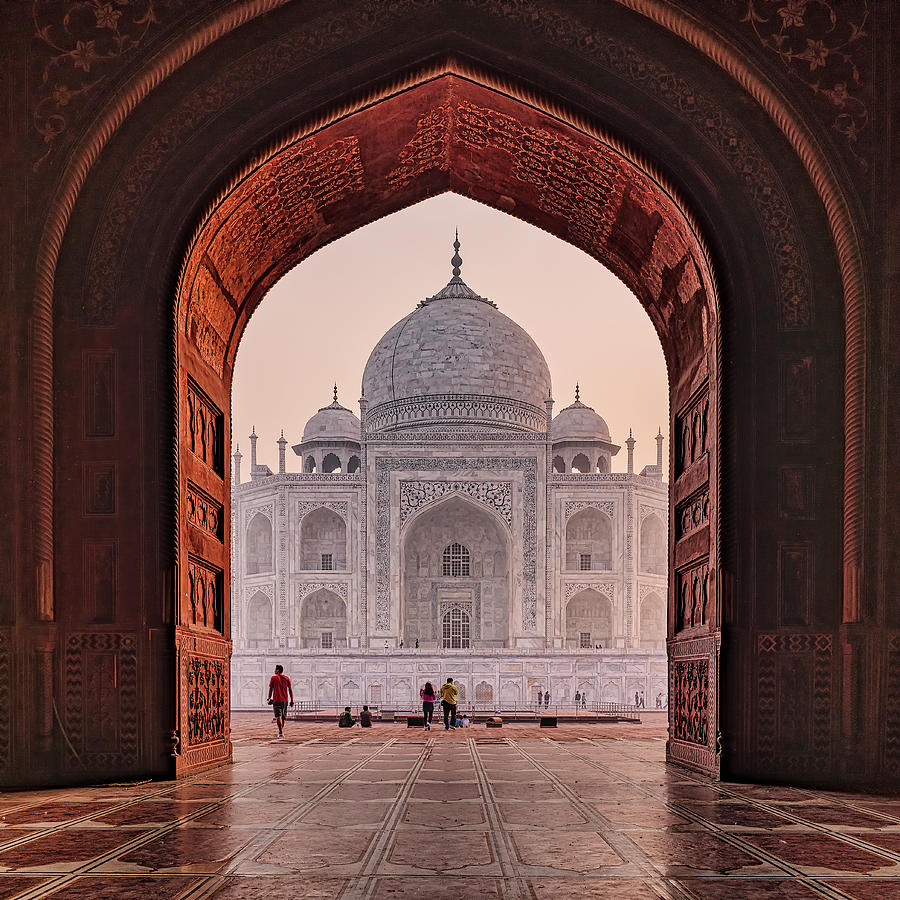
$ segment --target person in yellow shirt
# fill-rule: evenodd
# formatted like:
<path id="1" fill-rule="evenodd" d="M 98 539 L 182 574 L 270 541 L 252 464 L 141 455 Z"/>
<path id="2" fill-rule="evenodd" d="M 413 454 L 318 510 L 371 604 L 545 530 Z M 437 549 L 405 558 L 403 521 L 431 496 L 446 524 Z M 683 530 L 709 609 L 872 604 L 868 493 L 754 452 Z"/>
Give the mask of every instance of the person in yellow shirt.
<path id="1" fill-rule="evenodd" d="M 453 683 L 452 677 L 448 677 L 446 683 L 442 685 L 440 691 L 445 729 L 455 728 L 456 714 L 456 705 L 458 693 L 458 689 Z"/>

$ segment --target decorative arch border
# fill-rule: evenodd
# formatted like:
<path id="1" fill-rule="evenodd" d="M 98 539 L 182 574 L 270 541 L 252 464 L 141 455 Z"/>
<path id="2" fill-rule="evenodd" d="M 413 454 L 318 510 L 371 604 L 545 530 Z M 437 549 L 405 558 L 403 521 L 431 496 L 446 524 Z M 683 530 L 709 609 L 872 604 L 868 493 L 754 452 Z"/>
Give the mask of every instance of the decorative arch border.
<path id="1" fill-rule="evenodd" d="M 577 500 L 575 501 L 566 501 L 564 508 L 564 520 L 566 524 L 575 515 L 589 508 L 596 509 L 606 514 L 614 525 L 616 521 L 617 503 L 613 500 L 607 500 L 585 501 Z"/>
<path id="2" fill-rule="evenodd" d="M 688 15 L 659 0 L 617 0 L 621 5 L 649 18 L 667 31 L 678 36 L 719 66 L 754 98 L 795 149 L 824 205 L 832 233 L 844 288 L 845 334 L 845 426 L 843 538 L 844 617 L 848 622 L 858 618 L 862 552 L 864 496 L 864 472 L 866 289 L 859 238 L 839 180 L 810 128 L 769 78 L 721 36 Z M 64 236 L 79 194 L 99 154 L 128 116 L 153 89 L 208 46 L 253 19 L 283 4 L 284 0 L 245 0 L 213 14 L 171 43 L 131 77 L 116 95 L 107 101 L 72 152 L 46 216 L 35 262 L 33 337 L 34 416 L 31 424 L 35 498 L 35 586 L 39 619 L 54 618 L 53 576 L 54 430 L 53 385 L 53 313 L 56 269 Z M 360 107 L 366 101 L 359 99 L 330 112 L 330 119 Z M 527 101 L 546 107 L 545 98 L 534 96 Z M 521 96 L 522 90 L 506 85 Z"/>
<path id="3" fill-rule="evenodd" d="M 295 508 L 297 513 L 298 519 L 301 523 L 309 514 L 319 509 L 326 509 L 333 512 L 337 515 L 347 524 L 349 503 L 346 501 L 302 501 L 297 501 Z"/>

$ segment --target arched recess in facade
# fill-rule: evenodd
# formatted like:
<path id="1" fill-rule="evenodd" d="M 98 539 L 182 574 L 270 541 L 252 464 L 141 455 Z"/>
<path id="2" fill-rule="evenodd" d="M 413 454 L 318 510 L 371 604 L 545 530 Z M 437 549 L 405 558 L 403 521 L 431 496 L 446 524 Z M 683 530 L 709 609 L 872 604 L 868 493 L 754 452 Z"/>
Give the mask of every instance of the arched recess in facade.
<path id="1" fill-rule="evenodd" d="M 712 427 L 728 491 L 693 531 L 671 522 L 677 570 L 690 560 L 721 509 L 741 506 L 742 518 L 724 516 L 724 569 L 689 576 L 715 588 L 706 598 L 713 613 L 721 606 L 733 636 L 725 676 L 730 685 L 761 684 L 722 734 L 731 773 L 797 778 L 815 750 L 822 780 L 839 770 L 840 698 L 820 688 L 834 677 L 837 627 L 856 610 L 860 508 L 862 307 L 857 255 L 840 194 L 803 126 L 753 72 L 661 4 L 645 4 L 676 72 L 659 64 L 641 42 L 649 23 L 611 8 L 604 39 L 572 46 L 572 57 L 552 56 L 566 39 L 556 35 L 542 67 L 533 52 L 494 51 L 489 41 L 442 35 L 438 45 L 482 61 L 478 65 L 446 60 L 424 66 L 401 54 L 358 78 L 361 86 L 391 71 L 414 73 L 354 99 L 337 87 L 291 97 L 273 80 L 280 64 L 288 72 L 292 54 L 274 52 L 240 96 L 206 90 L 204 104 L 245 109 L 244 126 L 224 135 L 201 115 L 200 89 L 188 70 L 149 92 L 203 46 L 255 14 L 247 11 L 197 43 L 187 40 L 117 104 L 72 164 L 38 264 L 35 465 L 38 499 L 36 618 L 55 621 L 71 649 L 58 672 L 42 657 L 34 664 L 40 702 L 61 690 L 77 705 L 79 649 L 99 627 L 110 654 L 138 658 L 143 681 L 154 684 L 145 709 L 116 710 L 127 730 L 140 726 L 140 744 L 103 750 L 102 772 L 166 771 L 171 763 L 166 735 L 174 731 L 181 772 L 227 757 L 228 714 L 201 696 L 215 728 L 207 734 L 192 726 L 185 669 L 160 650 L 175 614 L 183 617 L 177 649 L 200 666 L 207 684 L 220 685 L 228 669 L 217 634 L 185 625 L 185 570 L 217 587 L 229 581 L 222 538 L 180 518 L 188 488 L 215 513 L 226 510 L 227 454 L 230 367 L 245 320 L 270 284 L 288 267 L 342 233 L 420 198 L 450 189 L 505 209 L 583 248 L 618 271 L 649 310 L 667 347 L 674 416 L 691 417 L 700 359 L 688 351 L 704 340 L 702 308 L 715 310 L 716 292 L 697 231 L 662 186 L 678 182 L 713 250 L 726 316 L 706 318 L 707 339 L 722 325 L 729 368 L 709 390 L 728 395 L 726 428 Z M 450 103 L 416 141 L 416 104 L 439 85 L 428 78 L 455 71 L 458 100 L 529 128 L 590 150 L 598 140 L 615 156 L 623 149 L 595 125 L 602 121 L 643 154 L 665 162 L 667 178 L 648 178 L 660 210 L 638 193 L 592 193 L 569 167 L 553 183 L 562 190 L 541 197 L 541 179 L 524 167 L 473 171 L 474 145 L 491 135 L 491 122 L 466 119 Z M 253 197 L 252 174 L 290 148 L 309 159 L 310 191 L 290 252 L 269 248 L 236 261 L 223 292 L 203 258 L 188 259 L 178 316 L 180 384 L 177 399 L 168 393 L 173 370 L 168 331 L 173 285 L 189 230 L 202 218 L 206 229 L 236 199 Z M 70 546 L 89 481 L 112 459 L 120 502 L 134 501 L 150 538 L 146 546 L 120 521 L 89 538 L 140 564 L 118 569 L 119 595 L 140 598 L 137 614 L 122 603 L 101 629 L 86 609 L 54 602 L 53 582 L 83 583 L 85 548 Z M 767 689 L 783 664 L 808 667 L 817 699 L 814 731 L 784 754 Z M 712 771 L 718 767 L 717 708 L 707 702 L 704 717 L 673 715 L 673 756 Z M 673 695 L 689 693 L 693 709 L 704 707 L 696 685 L 712 678 L 701 633 L 684 638 L 684 658 L 673 661 Z M 799 545 L 767 520 L 786 477 L 801 505 L 814 481 L 817 508 L 799 510 L 812 525 Z M 804 456 L 816 433 L 838 433 L 842 425 L 841 397 L 846 400 L 845 528 L 832 497 L 840 492 L 841 450 L 828 445 Z M 345 115 L 365 111 L 379 99 L 383 140 L 363 154 Z M 141 472 L 109 446 L 102 461 L 88 445 L 126 430 L 140 435 Z M 285 19 L 255 22 L 262 44 L 300 34 L 308 47 L 310 25 Z M 487 74 L 504 69 L 538 84 L 552 71 L 543 97 Z M 291 134 L 229 178 L 246 151 L 286 128 Z M 207 59 L 209 80 L 227 80 L 233 58 L 224 38 L 220 57 Z M 842 295 L 847 315 L 846 391 L 826 375 L 840 369 Z M 142 97 L 146 100 L 108 147 L 103 167 L 84 183 L 97 154 Z M 742 125 L 727 105 L 747 109 L 733 74 L 760 104 Z M 200 457 L 187 449 L 200 420 L 213 431 Z M 24 723 L 15 722 L 19 762 L 35 747 Z M 830 581 L 844 541 L 845 602 Z M 170 410 L 190 408 L 188 391 L 201 415 L 181 419 L 173 437 Z M 792 562 L 796 591 L 777 586 L 782 559 Z M 787 611 L 759 605 L 761 596 L 795 598 Z M 678 221 L 684 222 L 693 253 L 677 255 Z M 759 458 L 754 443 L 765 433 L 782 445 Z M 783 641 L 781 627 L 790 618 L 803 624 L 801 637 Z M 275 179 L 269 199 L 291 216 Z M 201 215 L 208 199 L 227 180 L 210 217 Z M 180 683 L 180 709 L 172 715 L 173 678 Z M 70 451 L 54 468 L 53 441 Z M 61 747 L 51 730 L 33 740 Z M 51 338 L 54 315 L 60 325 L 55 357 Z M 60 750 L 58 770 L 76 772 Z M 54 280 L 84 291 L 54 291 Z M 54 375 L 63 388 L 52 403 Z M 122 398 L 145 398 L 129 410 Z M 164 486 L 177 467 L 178 486 Z"/>
<path id="2" fill-rule="evenodd" d="M 400 559 L 400 632 L 407 646 L 442 647 L 446 645 L 442 628 L 445 617 L 456 609 L 466 617 L 469 632 L 464 646 L 501 648 L 509 645 L 509 637 L 514 628 L 516 610 L 521 610 L 522 598 L 515 595 L 513 573 L 514 548 L 508 526 L 495 510 L 464 495 L 453 493 L 416 511 L 403 526 L 399 537 Z M 452 564 L 451 547 L 460 547 L 466 566 L 458 568 Z"/>

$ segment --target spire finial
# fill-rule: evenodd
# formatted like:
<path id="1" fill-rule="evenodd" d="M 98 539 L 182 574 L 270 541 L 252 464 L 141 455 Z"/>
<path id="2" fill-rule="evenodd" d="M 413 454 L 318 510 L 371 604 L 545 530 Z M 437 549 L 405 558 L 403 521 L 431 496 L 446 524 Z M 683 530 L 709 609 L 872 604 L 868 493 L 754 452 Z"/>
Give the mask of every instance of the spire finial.
<path id="1" fill-rule="evenodd" d="M 336 382 L 334 385 L 333 394 L 333 399 L 336 404 L 338 401 L 338 390 Z"/>
<path id="2" fill-rule="evenodd" d="M 453 278 L 454 280 L 459 279 L 461 272 L 462 257 L 459 255 L 460 243 L 458 239 L 458 229 L 456 229 L 455 238 L 453 245 L 455 251 L 451 261 L 453 267 L 452 272 Z"/>
<path id="3" fill-rule="evenodd" d="M 580 386 L 578 382 L 576 382 L 575 395 L 575 401 L 578 402 L 580 401 Z"/>

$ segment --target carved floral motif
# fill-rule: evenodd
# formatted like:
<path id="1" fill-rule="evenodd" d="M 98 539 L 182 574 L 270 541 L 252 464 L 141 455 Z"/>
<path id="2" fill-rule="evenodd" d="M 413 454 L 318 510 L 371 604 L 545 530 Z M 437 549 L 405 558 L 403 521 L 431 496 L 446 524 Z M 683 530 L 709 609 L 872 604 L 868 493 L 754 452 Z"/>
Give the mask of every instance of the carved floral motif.
<path id="1" fill-rule="evenodd" d="M 186 507 L 187 521 L 192 525 L 212 536 L 221 542 L 223 540 L 224 512 L 222 504 L 218 502 L 192 483 L 188 482 L 186 493 Z"/>
<path id="2" fill-rule="evenodd" d="M 188 623 L 198 627 L 211 629 L 222 633 L 224 625 L 223 592 L 223 570 L 193 557 L 188 561 L 188 607 L 185 611 Z"/>
<path id="3" fill-rule="evenodd" d="M 421 508 L 449 494 L 461 493 L 493 509 L 512 527 L 512 483 L 507 481 L 500 482 L 426 481 L 409 481 L 401 480 L 400 485 L 400 518 L 401 524 L 405 522 L 409 515 Z"/>
<path id="4" fill-rule="evenodd" d="M 676 660 L 672 665 L 673 675 L 673 695 L 670 701 L 673 707 L 673 726 L 672 737 L 676 740 L 684 741 L 703 746 L 709 746 L 709 661 L 705 659 Z"/>
<path id="5" fill-rule="evenodd" d="M 185 653 L 185 672 L 182 677 L 186 679 L 188 696 L 188 714 L 187 718 L 188 734 L 187 745 L 193 745 L 224 740 L 226 736 L 226 717 L 225 706 L 228 695 L 226 662 L 219 659 L 212 659 Z"/>
<path id="6" fill-rule="evenodd" d="M 349 505 L 347 501 L 314 501 L 298 501 L 296 507 L 296 511 L 298 519 L 302 519 L 309 513 L 316 509 L 323 508 L 330 510 L 336 514 L 346 522 L 348 518 L 348 507 Z"/>
<path id="7" fill-rule="evenodd" d="M 676 576 L 675 619 L 676 632 L 705 625 L 710 619 L 709 600 L 709 562 L 705 560 L 683 571 L 679 571 Z"/>
<path id="8" fill-rule="evenodd" d="M 297 585 L 296 590 L 296 600 L 300 601 L 319 590 L 327 590 L 337 595 L 347 603 L 349 595 L 349 590 L 347 582 L 331 581 L 327 582 L 321 581 L 316 582 L 302 582 Z"/>
<path id="9" fill-rule="evenodd" d="M 220 409 L 189 379 L 187 388 L 188 446 L 194 455 L 220 476 L 224 475 L 223 443 L 224 439 L 224 417 Z"/>
<path id="10" fill-rule="evenodd" d="M 616 513 L 616 505 L 615 501 L 566 501 L 564 508 L 564 519 L 566 522 L 575 514 L 586 508 L 594 508 L 600 510 L 614 520 Z"/>
<path id="11" fill-rule="evenodd" d="M 745 0 L 745 11 L 740 21 L 751 28 L 762 46 L 778 56 L 790 75 L 807 87 L 820 101 L 831 121 L 831 128 L 846 139 L 849 152 L 863 171 L 868 169 L 868 163 L 860 150 L 860 138 L 869 126 L 869 111 L 864 97 L 869 86 L 860 71 L 861 60 L 871 51 L 867 29 L 870 10 L 868 0 L 850 4 L 826 0 Z"/>
<path id="12" fill-rule="evenodd" d="M 680 539 L 702 527 L 709 524 L 709 492 L 707 487 L 698 494 L 677 506 L 675 517 L 676 540 Z"/>
<path id="13" fill-rule="evenodd" d="M 585 581 L 583 582 L 567 582 L 565 585 L 565 600 L 568 601 L 577 594 L 585 590 L 592 589 L 604 595 L 612 602 L 615 594 L 615 582 L 595 582 Z"/>

